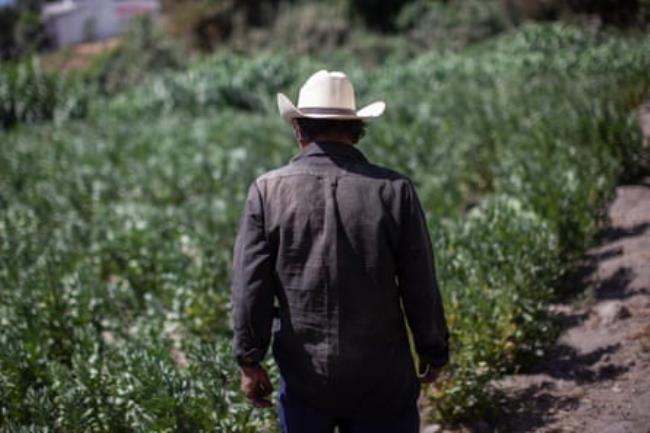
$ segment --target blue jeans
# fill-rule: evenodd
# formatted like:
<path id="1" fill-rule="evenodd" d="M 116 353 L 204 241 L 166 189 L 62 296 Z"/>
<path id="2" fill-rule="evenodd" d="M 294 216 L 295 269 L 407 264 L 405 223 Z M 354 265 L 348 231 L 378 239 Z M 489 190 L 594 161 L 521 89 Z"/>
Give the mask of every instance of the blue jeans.
<path id="1" fill-rule="evenodd" d="M 415 401 L 408 411 L 396 417 L 388 418 L 359 419 L 338 417 L 332 414 L 313 408 L 295 396 L 287 393 L 285 381 L 281 377 L 279 392 L 277 396 L 277 406 L 281 429 L 281 433 L 334 433 L 335 426 L 339 428 L 339 433 L 418 433 L 420 421 L 417 405 Z"/>

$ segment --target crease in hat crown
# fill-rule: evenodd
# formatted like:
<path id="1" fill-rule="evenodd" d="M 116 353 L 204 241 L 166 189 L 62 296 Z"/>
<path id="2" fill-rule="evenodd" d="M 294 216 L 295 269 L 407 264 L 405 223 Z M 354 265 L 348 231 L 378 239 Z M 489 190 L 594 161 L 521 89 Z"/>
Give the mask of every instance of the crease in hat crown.
<path id="1" fill-rule="evenodd" d="M 323 69 L 318 71 L 310 76 L 300 89 L 297 108 L 287 96 L 281 93 L 277 95 L 278 108 L 283 118 L 289 123 L 295 118 L 307 117 L 312 118 L 347 119 L 356 119 L 367 120 L 381 116 L 385 108 L 385 102 L 377 101 L 357 111 L 355 95 L 353 86 L 346 74 L 340 71 L 328 71 Z"/>

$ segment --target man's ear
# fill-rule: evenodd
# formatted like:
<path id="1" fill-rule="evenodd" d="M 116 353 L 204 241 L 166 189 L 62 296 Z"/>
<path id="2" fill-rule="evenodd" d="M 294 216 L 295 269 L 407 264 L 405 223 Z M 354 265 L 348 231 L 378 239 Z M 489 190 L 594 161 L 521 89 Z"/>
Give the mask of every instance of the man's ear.
<path id="1" fill-rule="evenodd" d="M 298 119 L 294 118 L 292 119 L 291 120 L 291 124 L 294 130 L 295 135 L 298 143 L 301 148 L 305 146 L 306 144 L 297 120 Z"/>

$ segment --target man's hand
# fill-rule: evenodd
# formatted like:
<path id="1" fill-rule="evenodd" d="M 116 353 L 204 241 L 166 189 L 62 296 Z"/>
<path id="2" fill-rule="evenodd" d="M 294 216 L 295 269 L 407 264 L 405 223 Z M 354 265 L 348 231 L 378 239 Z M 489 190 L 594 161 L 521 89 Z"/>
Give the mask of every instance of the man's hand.
<path id="1" fill-rule="evenodd" d="M 255 367 L 242 367 L 241 382 L 241 391 L 251 403 L 254 407 L 261 408 L 268 408 L 274 406 L 267 397 L 272 393 L 273 388 L 267 373 L 265 369 L 259 365 Z"/>
<path id="2" fill-rule="evenodd" d="M 424 363 L 420 363 L 419 371 L 418 376 L 419 379 L 422 384 L 427 384 L 434 383 L 437 379 L 439 375 L 440 369 L 436 368 Z"/>

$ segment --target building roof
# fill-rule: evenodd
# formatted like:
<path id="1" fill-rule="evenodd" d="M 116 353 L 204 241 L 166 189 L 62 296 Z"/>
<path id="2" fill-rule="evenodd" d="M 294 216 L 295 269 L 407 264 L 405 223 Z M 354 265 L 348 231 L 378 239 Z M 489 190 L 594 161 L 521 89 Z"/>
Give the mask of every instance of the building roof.
<path id="1" fill-rule="evenodd" d="M 79 6 L 75 1 L 71 0 L 62 0 L 57 2 L 51 3 L 47 3 L 43 6 L 41 14 L 44 19 L 51 17 L 58 16 L 69 13 L 79 8 Z"/>

